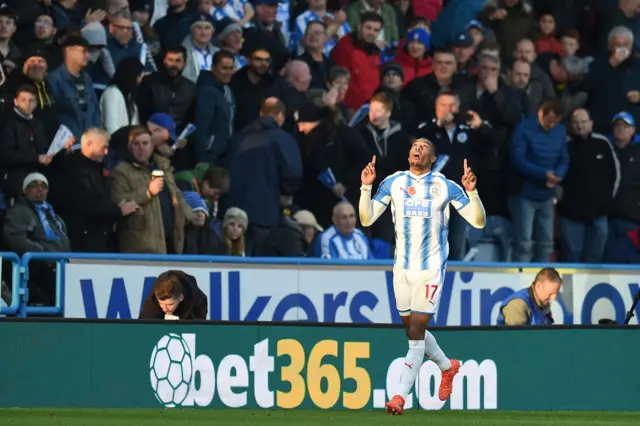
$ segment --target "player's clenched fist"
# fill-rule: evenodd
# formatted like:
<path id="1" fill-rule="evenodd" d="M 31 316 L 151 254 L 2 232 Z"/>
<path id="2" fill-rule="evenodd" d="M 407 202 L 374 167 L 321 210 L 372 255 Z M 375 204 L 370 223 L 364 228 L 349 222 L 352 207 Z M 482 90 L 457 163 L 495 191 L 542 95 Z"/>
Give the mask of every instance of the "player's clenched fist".
<path id="1" fill-rule="evenodd" d="M 371 162 L 366 165 L 361 174 L 361 183 L 364 185 L 372 185 L 375 180 L 376 176 L 375 166 L 376 158 L 375 154 L 372 158 Z"/>

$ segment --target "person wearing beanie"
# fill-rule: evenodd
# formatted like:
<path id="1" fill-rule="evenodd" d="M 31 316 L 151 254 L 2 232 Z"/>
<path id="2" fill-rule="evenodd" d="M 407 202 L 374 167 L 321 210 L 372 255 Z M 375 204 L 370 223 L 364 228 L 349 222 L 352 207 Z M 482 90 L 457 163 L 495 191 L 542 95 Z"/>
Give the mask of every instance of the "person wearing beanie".
<path id="1" fill-rule="evenodd" d="M 432 59 L 429 55 L 430 43 L 430 36 L 428 32 L 421 28 L 417 28 L 408 32 L 406 36 L 406 43 L 404 47 L 397 52 L 394 61 L 402 67 L 402 73 L 404 84 L 405 85 L 415 78 L 432 73 Z"/>
<path id="2" fill-rule="evenodd" d="M 33 112 L 35 118 L 43 124 L 46 138 L 50 141 L 52 140 L 59 127 L 59 122 L 57 114 L 53 105 L 54 102 L 50 87 L 45 79 L 48 69 L 47 54 L 41 49 L 34 45 L 25 51 L 24 60 L 22 67 L 22 72 L 14 72 L 9 75 L 3 87 L 3 101 L 6 109 L 9 109 L 13 103 L 14 96 L 19 87 L 26 85 L 31 86 L 35 89 L 37 102 L 36 108 Z"/>
<path id="3" fill-rule="evenodd" d="M 225 248 L 216 230 L 216 225 L 209 216 L 209 211 L 204 199 L 196 191 L 184 191 L 184 197 L 185 201 L 190 207 L 194 215 L 194 220 L 185 226 L 185 245 L 183 253 L 186 254 L 217 255 L 225 253 Z"/>
<path id="4" fill-rule="evenodd" d="M 86 70 L 89 57 L 89 44 L 84 37 L 70 34 L 64 41 L 62 45 L 64 53 L 64 64 L 50 73 L 47 79 L 59 114 L 60 124 L 64 124 L 72 133 L 78 146 L 85 128 L 102 127 L 98 98 L 91 78 Z"/>
<path id="5" fill-rule="evenodd" d="M 87 69 L 91 78 L 98 97 L 100 97 L 110 82 L 115 73 L 115 65 L 110 52 L 107 48 L 107 33 L 105 28 L 100 22 L 93 22 L 84 26 L 81 31 L 82 36 L 88 42 L 90 53 Z"/>
<path id="6" fill-rule="evenodd" d="M 4 244 L 6 249 L 21 256 L 27 252 L 70 252 L 71 250 L 66 227 L 64 222 L 47 201 L 49 189 L 49 183 L 46 177 L 39 173 L 31 173 L 25 177 L 21 184 L 21 195 L 7 212 L 3 230 Z M 30 268 L 29 281 L 29 303 L 51 306 L 55 305 L 55 290 L 53 285 L 55 281 L 51 268 L 41 263 Z"/>
<path id="7" fill-rule="evenodd" d="M 177 140 L 178 136 L 176 130 L 176 126 L 174 121 L 170 115 L 165 113 L 156 113 L 151 116 L 147 122 L 147 127 L 151 133 L 152 137 L 152 142 L 157 153 L 165 158 L 170 159 L 175 171 L 179 172 L 191 169 L 192 165 L 194 161 L 191 149 L 184 149 L 187 145 L 187 140 Z"/>
<path id="8" fill-rule="evenodd" d="M 245 233 L 249 224 L 247 213 L 241 209 L 236 207 L 232 207 L 227 210 L 224 216 L 221 233 L 226 255 L 239 256 L 246 257 L 245 248 Z"/>
<path id="9" fill-rule="evenodd" d="M 220 48 L 234 54 L 235 69 L 237 71 L 247 65 L 247 60 L 241 52 L 243 48 L 243 28 L 230 18 L 226 17 L 219 20 L 215 23 L 215 29 L 216 43 Z"/>
<path id="10" fill-rule="evenodd" d="M 70 251 L 70 247 L 65 224 L 47 201 L 49 190 L 49 183 L 47 177 L 40 173 L 31 173 L 25 177 L 21 183 L 21 196 L 9 210 L 7 214 L 4 230 L 4 241 L 10 250 L 22 255 L 26 252 L 39 252 L 48 251 L 53 252 Z"/>
<path id="11" fill-rule="evenodd" d="M 214 25 L 213 20 L 210 15 L 204 14 L 198 14 L 191 26 L 189 35 L 183 40 L 182 45 L 186 50 L 187 54 L 187 59 L 185 68 L 183 72 L 183 77 L 195 83 L 197 82 L 198 77 L 202 71 L 210 71 L 212 66 L 212 59 L 214 54 L 221 49 L 214 46 L 212 42 L 214 34 Z"/>

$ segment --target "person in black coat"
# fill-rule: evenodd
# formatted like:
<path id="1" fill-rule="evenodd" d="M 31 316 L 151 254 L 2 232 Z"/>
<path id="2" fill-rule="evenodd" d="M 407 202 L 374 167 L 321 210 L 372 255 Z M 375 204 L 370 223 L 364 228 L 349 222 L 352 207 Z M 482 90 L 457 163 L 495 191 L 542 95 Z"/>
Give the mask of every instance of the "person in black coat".
<path id="1" fill-rule="evenodd" d="M 208 312 L 208 298 L 198 286 L 195 277 L 178 270 L 169 270 L 159 275 L 153 284 L 152 288 L 144 301 L 138 319 L 157 319 L 178 320 L 206 320 Z"/>
<path id="2" fill-rule="evenodd" d="M 371 158 L 372 153 L 367 149 L 365 142 L 357 129 L 349 127 L 341 121 L 338 110 L 333 110 L 333 115 L 329 114 L 328 108 L 319 108 L 310 103 L 304 105 L 298 112 L 298 126 L 300 133 L 300 149 L 303 159 L 303 181 L 299 191 L 295 194 L 295 201 L 304 209 L 312 211 L 316 216 L 320 225 L 326 228 L 332 225 L 333 207 L 343 197 L 354 205 L 358 204 L 360 193 L 360 172 L 364 166 Z M 327 174 L 329 170 L 333 173 L 336 183 L 333 187 L 329 188 L 319 180 L 318 175 Z"/>
<path id="3" fill-rule="evenodd" d="M 157 71 L 144 77 L 138 89 L 137 101 L 139 112 L 140 123 L 146 123 L 153 114 L 161 112 L 170 115 L 175 123 L 178 135 L 193 119 L 194 115 L 196 92 L 196 85 L 182 76 L 186 63 L 186 51 L 184 47 L 177 45 L 165 49 L 162 67 Z"/>
<path id="4" fill-rule="evenodd" d="M 420 77 L 414 79 L 405 86 L 402 92 L 402 96 L 411 102 L 416 112 L 416 121 L 419 123 L 432 118 L 434 114 L 434 107 L 436 98 L 441 91 L 446 90 L 455 92 L 459 97 L 461 104 L 461 109 L 466 109 L 474 94 L 474 87 L 471 80 L 467 75 L 455 74 L 456 66 L 456 60 L 453 51 L 446 49 L 439 49 L 434 52 L 433 58 L 434 62 L 433 69 L 433 73 Z"/>
<path id="5" fill-rule="evenodd" d="M 33 86 L 22 85 L 16 92 L 13 110 L 6 113 L 6 121 L 2 129 L 0 140 L 0 161 L 4 174 L 3 188 L 8 198 L 16 198 L 22 194 L 22 182 L 27 175 L 33 172 L 45 173 L 45 167 L 51 163 L 53 157 L 47 154 L 50 143 L 47 141 L 42 123 L 33 116 L 37 103 L 36 92 Z"/>
<path id="6" fill-rule="evenodd" d="M 513 129 L 524 115 L 523 107 L 518 89 L 510 87 L 502 81 L 499 74 L 500 70 L 500 58 L 488 55 L 480 55 L 477 63 L 478 73 L 474 78 L 477 94 L 470 104 L 471 110 L 476 111 L 486 125 L 482 127 L 484 133 L 479 150 L 479 164 L 474 165 L 473 169 L 478 177 L 478 191 L 483 194 L 483 204 L 488 216 L 501 216 L 509 219 L 509 212 L 507 207 L 508 189 L 509 157 L 508 153 L 510 137 Z"/>
<path id="7" fill-rule="evenodd" d="M 404 131 L 400 123 L 391 120 L 393 110 L 396 106 L 386 93 L 382 92 L 373 96 L 370 101 L 368 117 L 363 120 L 357 127 L 367 146 L 368 151 L 376 155 L 377 185 L 385 178 L 399 171 L 408 169 L 408 153 L 411 147 L 412 137 Z M 391 214 L 389 213 L 381 216 L 370 228 L 371 233 L 370 238 L 379 238 L 391 244 L 394 240 L 395 231 Z"/>
<path id="8" fill-rule="evenodd" d="M 138 206 L 134 201 L 123 200 L 118 204 L 112 203 L 107 186 L 107 179 L 105 175 L 103 161 L 108 150 L 108 133 L 98 129 L 90 129 L 82 135 L 81 149 L 55 159 L 56 171 L 53 182 L 52 202 L 66 221 L 73 251 L 81 252 L 107 253 L 116 251 L 113 230 L 114 224 L 120 219 L 138 211 Z"/>
<path id="9" fill-rule="evenodd" d="M 468 165 L 475 170 L 482 161 L 484 152 L 493 150 L 494 141 L 491 136 L 491 128 L 475 111 L 469 111 L 464 114 L 460 112 L 460 100 L 456 93 L 444 91 L 438 95 L 435 102 L 435 118 L 431 121 L 420 124 L 414 136 L 427 139 L 435 145 L 437 160 L 432 169 L 443 174 L 450 180 L 459 184 L 464 173 L 464 161 L 468 160 Z M 468 223 L 453 209 L 449 221 L 449 260 L 462 260 L 466 253 Z"/>
<path id="10" fill-rule="evenodd" d="M 562 182 L 562 196 L 558 208 L 558 227 L 561 244 L 560 261 L 572 263 L 602 263 L 608 228 L 607 216 L 612 208 L 615 194 L 621 178 L 619 164 L 613 146 L 604 135 L 592 132 L 593 122 L 585 109 L 578 109 L 571 114 L 572 137 L 568 142 L 569 168 Z"/>

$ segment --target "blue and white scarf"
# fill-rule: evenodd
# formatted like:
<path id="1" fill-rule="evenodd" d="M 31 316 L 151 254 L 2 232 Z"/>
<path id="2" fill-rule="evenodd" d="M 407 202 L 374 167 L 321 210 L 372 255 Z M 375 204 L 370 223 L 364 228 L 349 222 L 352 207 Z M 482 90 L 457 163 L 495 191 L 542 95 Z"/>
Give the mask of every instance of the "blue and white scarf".
<path id="1" fill-rule="evenodd" d="M 66 240 L 66 235 L 63 227 L 57 216 L 53 210 L 52 206 L 46 202 L 36 204 L 35 202 L 33 205 L 45 232 L 46 236 L 49 240 L 55 240 L 59 241 L 60 239 L 50 225 L 49 220 L 46 213 L 48 213 L 53 220 L 60 234 L 64 236 Z"/>

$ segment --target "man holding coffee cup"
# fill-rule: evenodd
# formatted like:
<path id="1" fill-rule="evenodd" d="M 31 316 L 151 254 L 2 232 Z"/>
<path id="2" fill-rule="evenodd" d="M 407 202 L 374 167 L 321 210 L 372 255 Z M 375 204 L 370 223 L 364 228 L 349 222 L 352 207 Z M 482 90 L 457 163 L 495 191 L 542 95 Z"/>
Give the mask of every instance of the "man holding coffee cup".
<path id="1" fill-rule="evenodd" d="M 184 227 L 193 217 L 191 210 L 184 200 L 182 192 L 177 188 L 169 160 L 154 152 L 154 148 L 149 130 L 142 126 L 135 126 L 129 133 L 128 151 L 112 172 L 113 185 L 111 196 L 113 200 L 129 199 L 136 202 L 140 207 L 139 212 L 121 221 L 117 226 L 118 244 L 119 251 L 125 253 L 155 253 L 159 254 L 182 253 L 184 244 Z"/>

